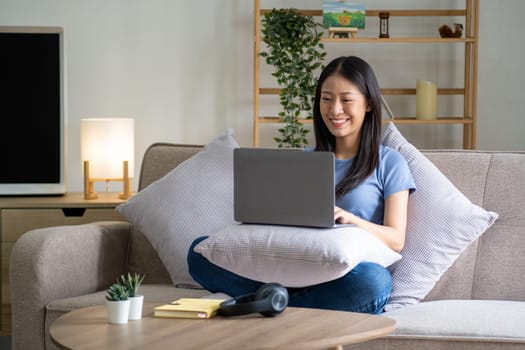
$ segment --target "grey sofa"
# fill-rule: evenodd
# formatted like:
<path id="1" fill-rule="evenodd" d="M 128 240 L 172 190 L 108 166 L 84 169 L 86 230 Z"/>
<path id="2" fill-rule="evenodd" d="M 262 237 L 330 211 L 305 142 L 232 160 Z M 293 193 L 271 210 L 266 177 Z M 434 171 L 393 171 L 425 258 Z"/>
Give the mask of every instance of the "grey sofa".
<path id="1" fill-rule="evenodd" d="M 388 337 L 349 347 L 355 349 L 525 349 L 525 343 L 525 226 L 525 153 L 504 153 L 469 151 L 429 151 L 424 152 L 467 197 L 477 204 L 499 213 L 499 218 L 493 226 L 467 249 L 439 281 L 424 301 L 417 305 L 402 308 L 385 314 L 398 322 L 396 332 Z M 10 277 L 12 301 L 12 343 L 14 349 L 54 349 L 48 334 L 50 324 L 59 316 L 71 310 L 85 306 L 103 303 L 105 290 L 119 274 L 129 271 L 138 271 L 147 275 L 145 283 L 141 288 L 147 302 L 168 302 L 183 296 L 204 296 L 208 291 L 180 288 L 172 285 L 168 274 L 156 253 L 143 235 L 126 222 L 100 222 L 85 225 L 56 227 L 34 230 L 23 235 L 13 247 L 10 264 Z M 139 188 L 144 188 L 199 150 L 199 146 L 164 144 L 154 144 L 145 152 L 140 175 Z"/>

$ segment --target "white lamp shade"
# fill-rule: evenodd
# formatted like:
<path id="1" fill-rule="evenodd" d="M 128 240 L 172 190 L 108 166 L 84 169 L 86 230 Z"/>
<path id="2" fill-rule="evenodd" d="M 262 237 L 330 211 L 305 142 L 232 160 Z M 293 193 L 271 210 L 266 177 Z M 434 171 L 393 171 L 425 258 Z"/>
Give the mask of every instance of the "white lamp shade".
<path id="1" fill-rule="evenodd" d="M 87 160 L 89 163 L 90 178 L 103 179 L 121 179 L 123 176 L 123 161 L 128 161 L 128 173 L 130 178 L 134 178 L 134 120 L 131 118 L 89 118 L 80 120 L 81 140 L 81 155 L 82 163 Z"/>

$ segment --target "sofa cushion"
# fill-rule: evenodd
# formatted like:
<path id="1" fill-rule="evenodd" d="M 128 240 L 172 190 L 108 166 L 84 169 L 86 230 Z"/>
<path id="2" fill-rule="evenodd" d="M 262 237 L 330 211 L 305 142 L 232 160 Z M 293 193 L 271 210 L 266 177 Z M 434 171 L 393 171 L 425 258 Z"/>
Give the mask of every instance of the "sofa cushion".
<path id="1" fill-rule="evenodd" d="M 483 204 L 488 171 L 491 163 L 491 154 L 477 151 L 451 150 L 426 150 L 421 152 L 467 197 L 478 206 Z M 480 247 L 480 239 L 477 239 L 468 246 L 440 278 L 423 301 L 449 299 L 472 299 L 473 281 L 476 270 L 476 262 L 477 252 Z M 486 231 L 480 238 L 484 237 L 491 232 L 496 224 L 501 220 L 501 215 L 493 226 Z M 500 214 L 496 207 L 489 207 Z"/>
<path id="2" fill-rule="evenodd" d="M 321 283 L 336 279 L 344 275 L 362 261 L 374 262 L 387 267 L 402 257 L 389 248 L 381 241 L 360 228 L 351 226 L 342 226 L 330 229 L 269 225 L 236 224 L 225 228 L 199 243 L 194 250 L 218 266 L 250 279 L 265 282 L 276 282 L 288 287 L 302 287 Z"/>
<path id="3" fill-rule="evenodd" d="M 395 308 L 417 303 L 425 297 L 443 274 L 466 248 L 492 225 L 498 216 L 495 212 L 489 212 L 474 204 L 466 197 L 421 153 L 403 137 L 391 121 L 385 128 L 382 143 L 400 152 L 406 159 L 415 181 L 417 190 L 409 197 L 408 219 L 405 246 L 401 253 L 403 257 L 400 261 L 391 266 L 393 281 L 393 290 L 389 301 L 385 309 L 390 310 Z"/>
<path id="4" fill-rule="evenodd" d="M 171 278 L 156 250 L 152 246 L 149 240 L 135 227 L 133 227 L 130 234 L 128 249 L 128 253 L 127 268 L 129 272 L 144 274 L 145 276 L 144 283 L 151 283 L 160 284 L 171 283 Z"/>
<path id="5" fill-rule="evenodd" d="M 215 232 L 224 227 L 235 222 L 233 216 L 233 150 L 239 144 L 233 139 L 233 130 L 229 130 L 211 142 L 195 155 L 183 162 L 165 176 L 140 191 L 127 202 L 118 206 L 117 210 L 144 234 L 158 254 L 170 275 L 173 284 L 186 283 L 195 283 L 188 272 L 186 257 L 190 245 L 197 237 Z"/>
<path id="6" fill-rule="evenodd" d="M 485 201 L 486 205 L 498 212 L 500 216 L 494 226 L 485 234 L 481 237 L 473 289 L 473 298 L 488 299 L 525 300 L 525 279 L 523 275 L 525 264 L 524 244 L 525 240 L 525 212 L 524 208 L 525 188 L 525 152 L 517 153 L 507 153 L 499 152 L 492 154 L 491 164 L 487 178 Z"/>
<path id="7" fill-rule="evenodd" d="M 424 302 L 388 312 L 383 315 L 396 320 L 396 329 L 392 336 L 433 338 L 466 339 L 478 341 L 488 340 L 493 341 L 509 341 L 525 344 L 525 335 L 523 326 L 525 322 L 525 303 L 520 302 L 489 300 L 444 300 L 438 301 Z"/>

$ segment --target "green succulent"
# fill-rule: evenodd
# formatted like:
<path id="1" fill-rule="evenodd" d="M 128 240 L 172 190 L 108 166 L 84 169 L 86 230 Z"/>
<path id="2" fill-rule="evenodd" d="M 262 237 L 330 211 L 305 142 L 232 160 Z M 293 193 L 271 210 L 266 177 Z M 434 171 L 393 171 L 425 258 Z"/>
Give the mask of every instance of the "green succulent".
<path id="1" fill-rule="evenodd" d="M 107 293 L 106 298 L 108 301 L 120 301 L 127 300 L 129 296 L 129 293 L 126 287 L 117 282 L 113 284 L 107 289 Z"/>
<path id="2" fill-rule="evenodd" d="M 141 275 L 136 273 L 135 272 L 133 276 L 129 271 L 127 275 L 124 274 L 120 276 L 120 282 L 127 290 L 129 294 L 129 297 L 133 297 L 137 296 L 138 289 L 142 283 L 145 277 L 145 275 Z"/>

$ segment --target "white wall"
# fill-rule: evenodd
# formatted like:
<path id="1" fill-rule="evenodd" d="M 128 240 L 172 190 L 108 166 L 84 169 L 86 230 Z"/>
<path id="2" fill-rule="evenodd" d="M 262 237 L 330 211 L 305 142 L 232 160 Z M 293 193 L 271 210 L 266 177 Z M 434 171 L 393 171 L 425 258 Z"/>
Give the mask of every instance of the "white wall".
<path id="1" fill-rule="evenodd" d="M 252 142 L 253 64 L 253 2 L 249 0 L 211 0 L 189 1 L 159 0 L 0 0 L 0 25 L 56 25 L 64 27 L 66 38 L 67 80 L 68 191 L 82 191 L 79 139 L 79 119 L 87 117 L 122 116 L 136 118 L 136 174 L 139 168 L 141 156 L 151 143 L 159 141 L 204 144 L 228 127 L 234 128 L 237 139 L 241 145 L 249 146 Z M 479 83 L 478 90 L 478 149 L 525 150 L 525 119 L 522 115 L 520 103 L 524 96 L 520 83 L 525 79 L 521 63 L 524 56 L 521 15 L 525 10 L 525 2 L 517 0 L 498 2 L 481 0 L 480 11 Z M 330 55 L 349 54 L 361 55 L 373 65 L 382 86 L 415 86 L 415 78 L 425 78 L 436 81 L 443 86 L 455 83 L 462 74 L 451 62 L 461 56 L 462 47 L 448 48 L 440 44 L 418 46 L 385 44 L 386 47 L 338 47 L 330 49 Z M 420 148 L 446 148 L 461 147 L 461 129 L 453 126 L 412 126 L 400 128 Z M 463 1 L 399 0 L 394 3 L 387 0 L 365 1 L 367 8 L 443 8 L 463 6 Z M 433 18 L 422 21 L 391 23 L 391 35 L 415 31 L 422 36 L 436 31 L 443 19 Z M 320 8 L 321 0 L 292 0 L 282 1 L 262 0 L 264 7 Z M 397 114 L 409 114 L 415 109 L 413 100 L 390 98 L 389 102 Z M 440 111 L 454 110 L 461 107 L 459 101 L 441 102 Z M 377 23 L 367 17 L 367 28 L 362 35 L 376 35 Z M 396 68 L 406 63 L 406 53 L 412 60 L 405 69 Z M 272 135 L 272 131 L 267 134 L 268 144 Z"/>
<path id="2" fill-rule="evenodd" d="M 525 76 L 525 40 L 523 36 L 523 13 L 525 13 L 525 1 L 515 0 L 493 1 L 481 0 L 480 23 L 479 67 L 478 74 L 478 140 L 477 145 L 479 149 L 514 150 L 525 150 L 525 92 L 524 88 Z"/>

